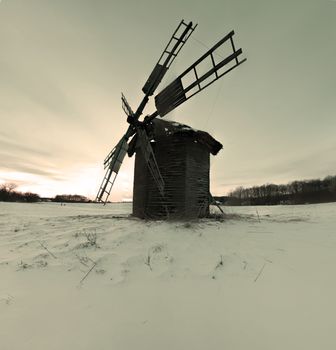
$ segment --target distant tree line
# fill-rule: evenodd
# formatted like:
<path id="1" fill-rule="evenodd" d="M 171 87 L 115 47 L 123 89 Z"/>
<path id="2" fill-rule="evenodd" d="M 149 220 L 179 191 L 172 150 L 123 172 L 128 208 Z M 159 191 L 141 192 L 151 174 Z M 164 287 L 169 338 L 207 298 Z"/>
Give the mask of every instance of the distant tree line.
<path id="1" fill-rule="evenodd" d="M 13 202 L 30 202 L 28 203 L 37 202 L 41 200 L 41 199 L 39 195 L 34 193 L 28 192 L 20 192 L 15 190 L 17 186 L 18 185 L 16 185 L 12 183 L 5 183 L 7 184 L 2 184 L 0 187 L 0 201 Z"/>
<path id="2" fill-rule="evenodd" d="M 266 205 L 289 204 L 321 203 L 326 202 L 332 202 L 336 201 L 336 176 L 326 176 L 323 180 L 319 179 L 306 180 L 302 181 L 296 181 L 283 185 L 267 184 L 260 186 L 255 186 L 248 188 L 239 187 L 234 190 L 224 197 L 215 197 L 216 200 L 228 205 Z"/>
<path id="3" fill-rule="evenodd" d="M 9 202 L 28 202 L 30 203 L 42 201 L 50 201 L 66 203 L 74 202 L 79 203 L 88 203 L 92 201 L 84 196 L 75 194 L 71 195 L 67 194 L 57 195 L 53 198 L 41 198 L 38 194 L 30 192 L 21 192 L 16 190 L 17 185 L 13 183 L 6 183 L 1 185 L 0 186 L 0 201 Z"/>
<path id="4" fill-rule="evenodd" d="M 64 194 L 62 195 L 56 195 L 52 200 L 52 201 L 57 202 L 61 202 L 65 203 L 66 202 L 87 203 L 92 202 L 91 200 L 84 196 L 75 194 L 75 195 Z"/>

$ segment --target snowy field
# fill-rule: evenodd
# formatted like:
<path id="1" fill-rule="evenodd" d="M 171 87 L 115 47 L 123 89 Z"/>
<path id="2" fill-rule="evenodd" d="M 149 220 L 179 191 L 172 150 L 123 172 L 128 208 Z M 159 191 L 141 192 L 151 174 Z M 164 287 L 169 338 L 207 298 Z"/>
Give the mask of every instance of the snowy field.
<path id="1" fill-rule="evenodd" d="M 92 204 L 63 206 L 51 203 L 32 204 L 0 203 L 0 350 L 71 350 L 192 349 L 263 350 L 336 349 L 336 203 L 316 205 L 261 207 L 223 207 L 229 217 L 224 221 L 204 220 L 189 223 L 173 222 L 148 222 L 127 217 L 131 210 L 131 204 L 112 204 L 105 207 Z"/>

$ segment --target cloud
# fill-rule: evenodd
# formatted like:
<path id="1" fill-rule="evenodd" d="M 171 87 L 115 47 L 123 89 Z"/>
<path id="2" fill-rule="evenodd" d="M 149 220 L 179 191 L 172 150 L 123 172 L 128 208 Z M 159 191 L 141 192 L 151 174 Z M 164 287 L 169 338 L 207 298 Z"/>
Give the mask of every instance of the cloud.
<path id="1" fill-rule="evenodd" d="M 27 145 L 21 144 L 16 141 L 8 139 L 8 136 L 6 136 L 0 132 L 0 150 L 4 151 L 4 149 L 7 154 L 21 154 L 24 156 L 38 155 L 43 156 L 49 156 L 50 154 L 48 151 L 40 149 L 37 145 L 34 147 Z"/>
<path id="2" fill-rule="evenodd" d="M 19 161 L 14 158 L 7 158 L 7 159 L 1 155 L 1 157 L 4 161 L 4 164 L 1 164 L 0 168 L 0 172 L 5 171 L 7 172 L 10 171 L 18 172 L 28 174 L 44 176 L 54 180 L 64 180 L 65 176 L 53 170 L 47 168 L 43 168 L 43 166 Z"/>

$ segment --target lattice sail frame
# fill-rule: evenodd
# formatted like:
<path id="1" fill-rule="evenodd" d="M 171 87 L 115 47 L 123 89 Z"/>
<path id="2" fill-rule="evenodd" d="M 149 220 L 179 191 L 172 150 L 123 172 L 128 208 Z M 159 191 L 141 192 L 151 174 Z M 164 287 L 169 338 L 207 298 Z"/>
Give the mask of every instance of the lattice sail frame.
<path id="1" fill-rule="evenodd" d="M 193 27 L 192 21 L 188 24 L 182 20 L 177 28 L 173 34 L 170 40 L 165 48 L 153 70 L 145 84 L 142 90 L 146 95 L 151 96 L 156 89 L 169 68 L 182 48 L 193 32 L 197 26 L 197 24 Z"/>
<path id="2" fill-rule="evenodd" d="M 222 39 L 171 83 L 157 95 L 155 97 L 155 104 L 157 109 L 157 113 L 162 117 L 210 85 L 227 73 L 246 61 L 246 59 L 239 61 L 238 56 L 242 54 L 242 49 L 236 50 L 233 40 L 234 31 L 232 31 Z M 218 52 L 226 42 L 231 42 L 232 53 L 216 63 L 215 56 L 221 57 Z M 211 60 L 211 68 L 206 72 L 200 75 L 198 71 L 201 65 L 206 59 Z M 231 62 L 235 63 L 228 68 L 223 70 L 221 70 Z M 189 74 L 189 79 L 184 80 Z"/>
<path id="3" fill-rule="evenodd" d="M 96 202 L 102 202 L 105 204 L 107 202 L 116 178 L 126 154 L 128 149 L 128 144 L 125 135 L 121 139 L 116 146 L 109 154 L 106 158 L 104 162 L 104 169 L 108 168 L 104 177 L 96 197 Z"/>

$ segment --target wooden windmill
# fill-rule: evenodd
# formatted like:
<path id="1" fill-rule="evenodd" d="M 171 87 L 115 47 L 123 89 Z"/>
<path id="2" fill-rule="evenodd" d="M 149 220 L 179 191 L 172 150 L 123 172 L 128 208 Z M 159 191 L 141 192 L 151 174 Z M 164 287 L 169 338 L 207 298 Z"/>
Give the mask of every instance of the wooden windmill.
<path id="1" fill-rule="evenodd" d="M 196 27 L 191 21 L 188 25 L 182 20 L 173 34 L 144 86 L 142 90 L 145 95 L 135 113 L 122 93 L 122 107 L 127 116 L 128 128 L 126 132 L 104 160 L 105 175 L 95 201 L 106 203 L 110 194 L 121 165 L 127 152 L 131 156 L 136 153 L 133 199 L 133 215 L 140 217 L 158 218 L 162 217 L 177 218 L 206 216 L 209 210 L 209 153 L 216 154 L 223 146 L 206 132 L 195 130 L 182 124 L 157 119 L 158 116 L 163 117 L 193 96 L 207 87 L 233 69 L 243 63 L 246 59 L 239 60 L 242 49 L 236 50 L 233 40 L 234 31 L 230 32 L 165 88 L 155 96 L 156 111 L 140 120 L 146 105 L 174 60 Z M 230 48 L 230 53 L 224 57 L 219 52 L 224 46 Z M 211 65 L 205 71 L 200 69 L 206 62 Z"/>

